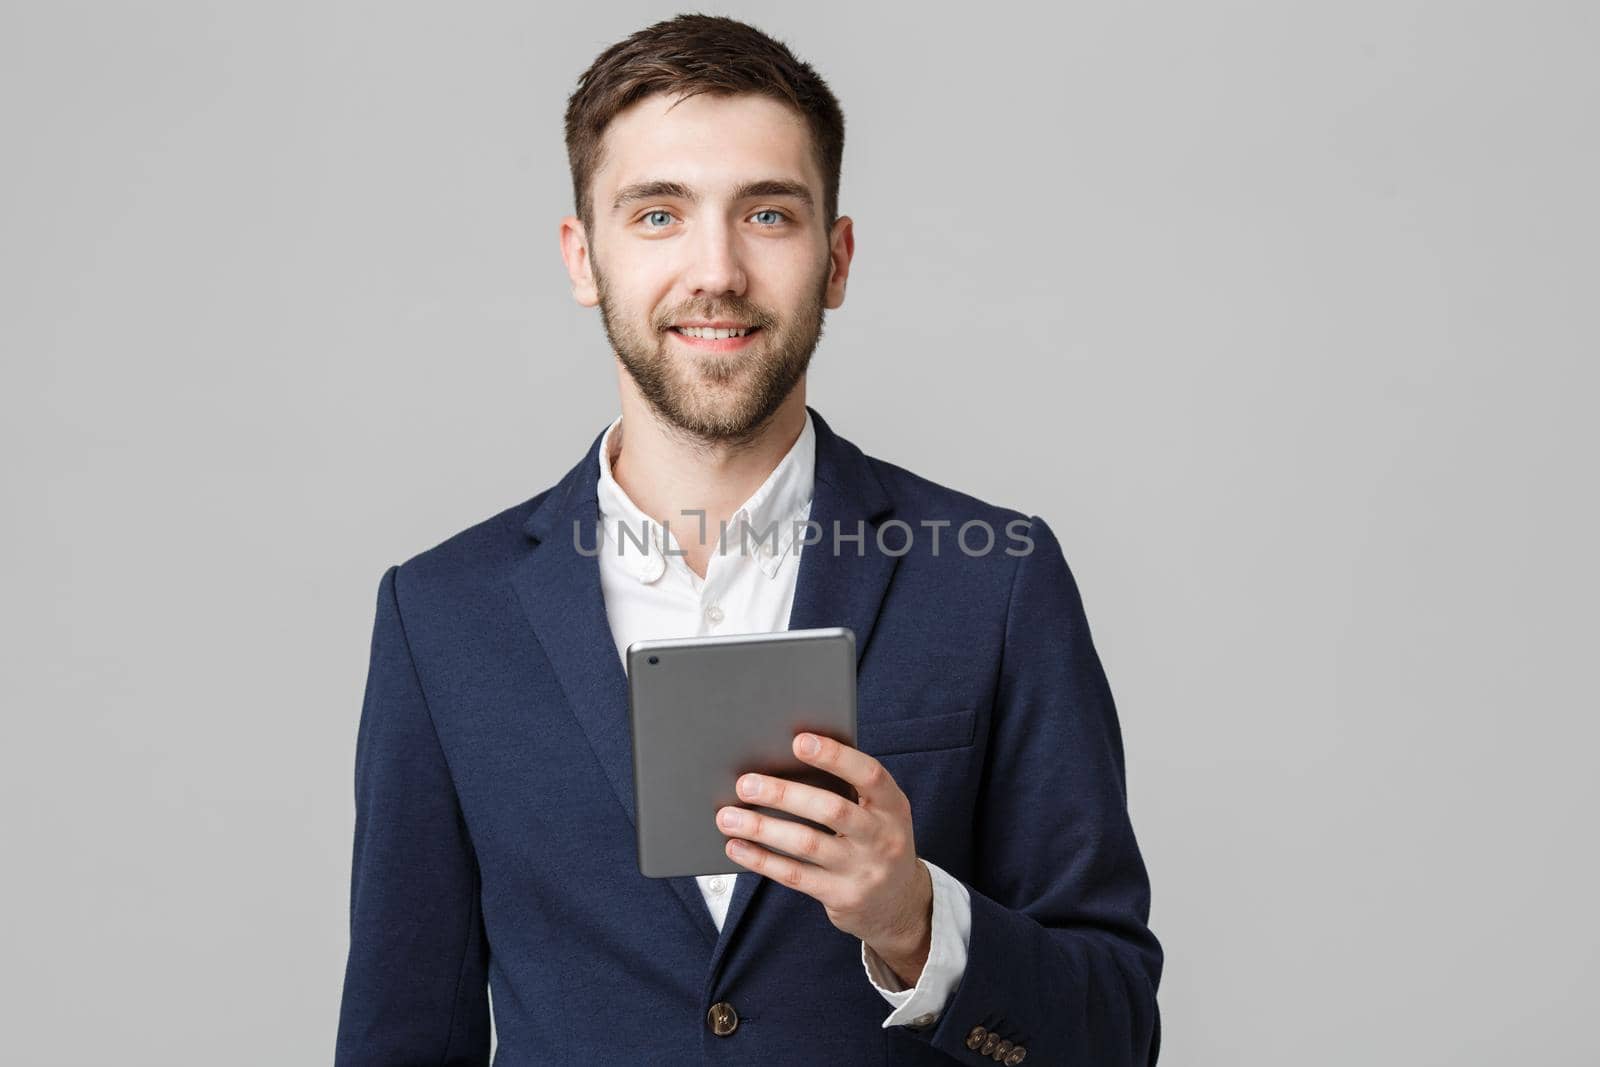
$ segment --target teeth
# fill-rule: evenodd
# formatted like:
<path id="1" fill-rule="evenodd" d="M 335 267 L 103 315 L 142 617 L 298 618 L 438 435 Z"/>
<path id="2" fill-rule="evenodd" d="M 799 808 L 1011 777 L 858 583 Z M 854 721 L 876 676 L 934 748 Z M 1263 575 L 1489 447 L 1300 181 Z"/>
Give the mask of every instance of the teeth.
<path id="1" fill-rule="evenodd" d="M 734 329 L 716 329 L 700 327 L 678 327 L 678 332 L 685 336 L 700 339 L 724 339 L 744 336 L 750 331 L 746 328 Z"/>

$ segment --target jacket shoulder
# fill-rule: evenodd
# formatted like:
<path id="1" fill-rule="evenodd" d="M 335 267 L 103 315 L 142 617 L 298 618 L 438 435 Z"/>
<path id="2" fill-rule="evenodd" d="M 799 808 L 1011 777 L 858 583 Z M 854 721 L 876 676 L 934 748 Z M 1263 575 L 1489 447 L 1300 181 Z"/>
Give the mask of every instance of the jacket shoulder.
<path id="1" fill-rule="evenodd" d="M 945 485 L 891 462 L 867 455 L 867 461 L 896 503 L 896 516 L 913 522 L 920 518 L 952 520 L 958 527 L 964 521 L 981 520 L 1000 530 L 1013 521 L 1031 522 L 1031 516 L 1027 512 L 995 503 Z"/>
<path id="2" fill-rule="evenodd" d="M 527 540 L 524 525 L 528 518 L 557 487 L 553 486 L 531 498 L 474 523 L 408 558 L 398 566 L 397 583 L 402 586 L 458 587 L 497 579 L 507 573 L 526 548 Z"/>

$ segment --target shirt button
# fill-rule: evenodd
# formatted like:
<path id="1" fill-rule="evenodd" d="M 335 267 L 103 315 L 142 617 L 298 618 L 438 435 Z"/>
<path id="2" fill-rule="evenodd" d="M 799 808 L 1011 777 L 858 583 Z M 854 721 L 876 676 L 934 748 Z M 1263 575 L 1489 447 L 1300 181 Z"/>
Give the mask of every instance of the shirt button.
<path id="1" fill-rule="evenodd" d="M 713 624 L 719 623 L 723 620 L 724 616 L 723 610 L 716 604 L 712 604 L 705 609 L 705 616 L 708 621 Z"/>
<path id="2" fill-rule="evenodd" d="M 719 896 L 725 892 L 727 887 L 725 879 L 721 877 L 709 879 L 707 887 L 712 894 Z"/>
<path id="3" fill-rule="evenodd" d="M 925 1013 L 914 1018 L 911 1022 L 912 1026 L 920 1028 L 930 1026 L 935 1020 L 936 1016 L 931 1013 Z"/>
<path id="4" fill-rule="evenodd" d="M 657 554 L 647 554 L 640 557 L 635 565 L 635 575 L 641 582 L 652 583 L 662 576 L 666 568 L 666 562 L 664 556 Z"/>

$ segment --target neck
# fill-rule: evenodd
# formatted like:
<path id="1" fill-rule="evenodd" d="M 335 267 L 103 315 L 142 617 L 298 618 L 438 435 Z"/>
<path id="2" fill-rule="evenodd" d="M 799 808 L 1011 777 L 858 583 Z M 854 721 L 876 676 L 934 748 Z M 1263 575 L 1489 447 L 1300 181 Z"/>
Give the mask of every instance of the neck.
<path id="1" fill-rule="evenodd" d="M 724 525 L 729 523 L 734 512 L 761 486 L 798 439 L 806 419 L 805 385 L 803 378 L 775 413 L 747 440 L 736 442 L 705 441 L 663 421 L 640 395 L 624 388 L 622 398 L 622 421 L 617 430 L 621 438 L 619 450 L 611 459 L 612 476 L 631 500 L 649 517 L 670 527 L 693 571 L 703 577 Z"/>

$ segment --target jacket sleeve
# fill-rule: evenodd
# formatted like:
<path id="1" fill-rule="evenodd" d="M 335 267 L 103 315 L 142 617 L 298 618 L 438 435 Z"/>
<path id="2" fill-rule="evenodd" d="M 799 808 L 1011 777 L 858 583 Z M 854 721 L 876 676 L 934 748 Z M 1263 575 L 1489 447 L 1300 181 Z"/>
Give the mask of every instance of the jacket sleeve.
<path id="1" fill-rule="evenodd" d="M 336 1067 L 428 1065 L 432 1067 L 487 1067 L 491 1051 L 487 980 L 488 946 L 482 923 L 478 867 L 452 781 L 411 654 L 398 603 L 396 567 L 391 567 L 380 582 L 368 673 L 357 736 L 355 766 L 355 821 L 350 904 L 350 942 L 337 1034 Z"/>
<path id="2" fill-rule="evenodd" d="M 1020 556 L 1013 578 L 997 693 L 974 825 L 977 836 L 971 893 L 972 920 L 967 966 L 938 1024 L 926 1030 L 895 1028 L 908 1039 L 929 1043 L 961 1063 L 1018 1063 L 1106 1067 L 1148 1067 L 1156 1062 L 1160 1034 L 1156 995 L 1164 954 L 1148 926 L 1151 889 L 1127 812 L 1122 741 L 1113 699 L 1088 627 L 1078 590 L 1055 535 L 1041 518 L 1031 517 L 1032 550 Z"/>

